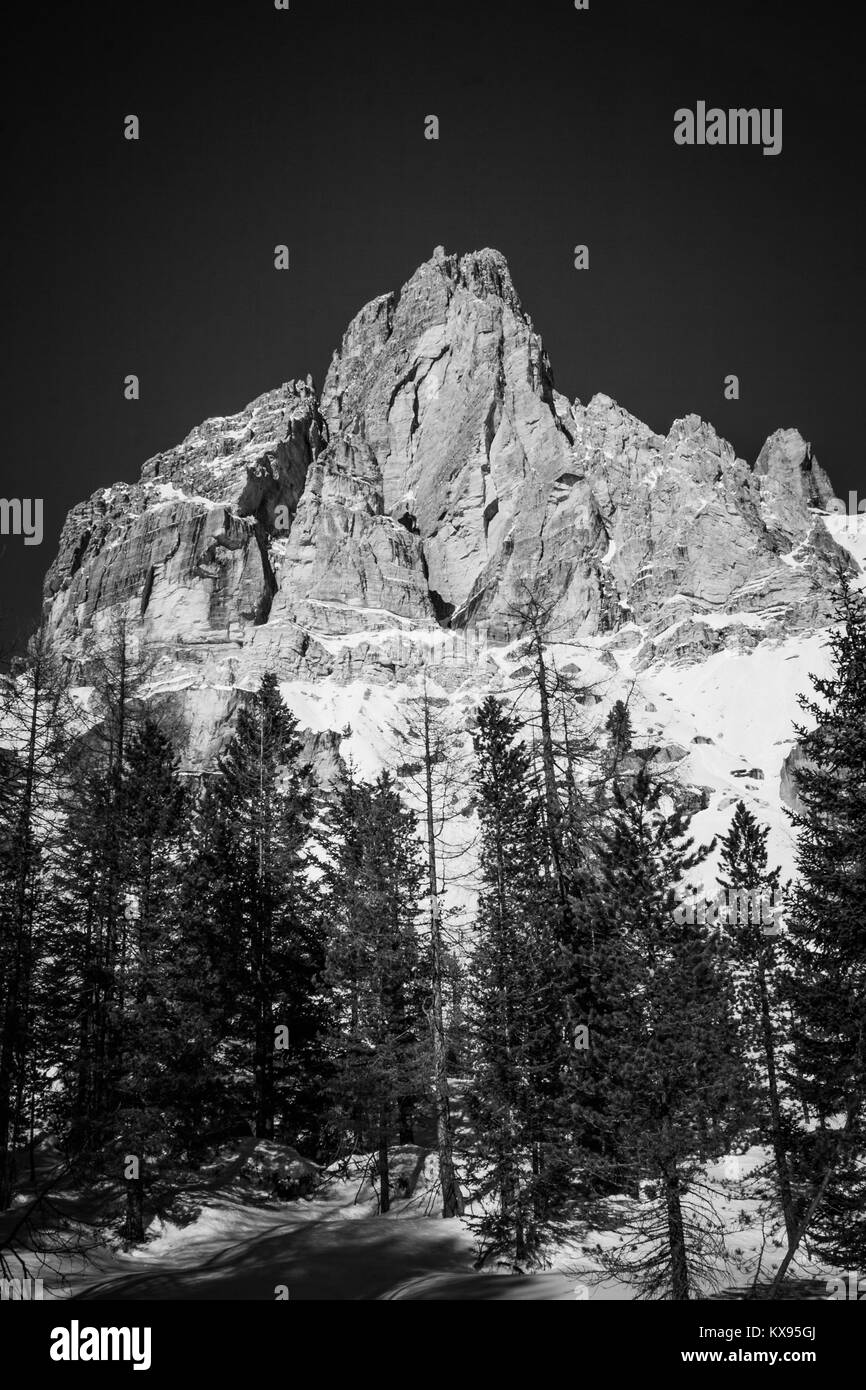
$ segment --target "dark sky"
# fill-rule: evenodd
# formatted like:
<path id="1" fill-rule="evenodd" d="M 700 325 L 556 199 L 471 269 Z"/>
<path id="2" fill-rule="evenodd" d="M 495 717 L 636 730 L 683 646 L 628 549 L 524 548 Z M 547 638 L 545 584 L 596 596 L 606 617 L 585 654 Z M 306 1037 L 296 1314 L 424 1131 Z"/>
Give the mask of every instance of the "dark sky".
<path id="1" fill-rule="evenodd" d="M 68 508 L 100 486 L 137 477 L 144 458 L 175 443 L 208 415 L 230 413 L 281 381 L 311 372 L 319 385 L 348 320 L 369 298 L 401 284 L 440 242 L 453 252 L 494 245 L 508 257 L 516 287 L 548 347 L 558 389 L 584 400 L 602 389 L 661 432 L 688 411 L 705 416 L 751 461 L 774 428 L 797 425 L 843 495 L 866 484 L 860 449 L 862 386 L 864 87 L 850 6 L 593 0 L 583 13 L 569 0 L 292 0 L 286 13 L 267 0 L 160 4 L 37 4 L 7 20 L 3 81 L 6 211 L 2 226 L 4 359 L 0 497 L 44 497 L 45 538 L 41 548 L 0 537 L 0 642 L 18 639 L 37 618 L 42 579 Z M 783 107 L 783 149 L 775 158 L 754 147 L 679 147 L 673 142 L 674 110 L 703 100 L 712 107 Z M 141 378 L 141 401 L 125 402 L 122 379 L 132 371 Z M 123 140 L 123 117 L 132 112 L 142 120 L 139 143 Z M 740 401 L 725 401 L 722 383 L 729 372 L 740 377 Z M 291 271 L 273 269 L 273 246 L 290 245 Z M 590 245 L 590 271 L 572 268 L 576 243 Z M 424 140 L 424 116 L 440 117 L 440 142 Z"/>

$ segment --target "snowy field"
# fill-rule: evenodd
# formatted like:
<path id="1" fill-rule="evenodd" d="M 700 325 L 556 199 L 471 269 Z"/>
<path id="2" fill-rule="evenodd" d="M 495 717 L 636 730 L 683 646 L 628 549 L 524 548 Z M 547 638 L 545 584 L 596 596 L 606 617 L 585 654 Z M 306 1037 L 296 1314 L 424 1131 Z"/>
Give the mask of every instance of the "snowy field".
<path id="1" fill-rule="evenodd" d="M 475 1268 L 477 1251 L 472 1233 L 463 1219 L 443 1220 L 438 1216 L 435 1155 L 409 1145 L 392 1153 L 395 1171 L 411 1174 L 412 1195 L 397 1200 L 386 1217 L 377 1214 L 376 1196 L 362 1161 L 318 1175 L 322 1183 L 315 1195 L 284 1203 L 263 1197 L 249 1179 L 253 1169 L 314 1167 L 281 1146 L 251 1139 L 229 1152 L 184 1193 L 190 1219 L 177 1223 L 153 1219 L 144 1245 L 126 1252 L 104 1229 L 84 1265 L 79 1259 L 64 1259 L 64 1283 L 48 1267 L 41 1270 L 46 1298 L 98 1300 L 450 1300 L 627 1301 L 636 1297 L 633 1284 L 606 1276 L 600 1255 L 628 1238 L 628 1222 L 644 1205 L 622 1197 L 607 1204 L 605 1226 L 576 1228 L 573 1241 L 549 1251 L 549 1269 L 539 1274 Z M 724 1228 L 723 1251 L 701 1296 L 706 1297 L 771 1281 L 786 1248 L 782 1229 L 772 1217 L 762 1173 L 769 1155 L 756 1147 L 705 1166 L 700 1188 L 711 1225 Z M 836 1273 L 801 1253 L 790 1270 L 791 1278 L 827 1281 Z M 70 1191 L 62 1199 L 65 1212 L 86 1221 L 91 1200 Z"/>

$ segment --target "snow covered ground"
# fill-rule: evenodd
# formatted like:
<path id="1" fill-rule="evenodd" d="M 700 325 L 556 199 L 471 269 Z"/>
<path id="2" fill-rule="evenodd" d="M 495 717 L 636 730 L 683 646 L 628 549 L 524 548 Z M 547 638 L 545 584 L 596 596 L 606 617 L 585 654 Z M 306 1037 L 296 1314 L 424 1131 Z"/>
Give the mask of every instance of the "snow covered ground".
<path id="1" fill-rule="evenodd" d="M 448 1300 L 628 1301 L 636 1297 L 633 1285 L 604 1275 L 598 1255 L 627 1238 L 627 1221 L 641 1205 L 623 1197 L 610 1204 L 606 1229 L 576 1228 L 573 1241 L 551 1252 L 549 1270 L 525 1275 L 473 1267 L 478 1255 L 473 1236 L 463 1219 L 441 1220 L 435 1198 L 435 1156 L 422 1154 L 415 1194 L 396 1202 L 388 1216 L 378 1216 L 374 1194 L 360 1164 L 348 1176 L 330 1173 L 315 1196 L 282 1203 L 259 1197 L 241 1177 L 257 1147 L 252 1139 L 224 1159 L 219 1182 L 203 1180 L 186 1195 L 200 1210 L 189 1224 L 152 1221 L 145 1245 L 126 1253 L 105 1243 L 96 1247 L 84 1269 L 68 1260 L 65 1287 L 44 1271 L 46 1298 L 129 1300 Z M 759 1173 L 768 1155 L 758 1148 L 707 1165 L 702 1177 L 702 1196 L 708 1199 L 711 1223 L 724 1226 L 724 1255 L 717 1260 L 705 1296 L 727 1288 L 750 1286 L 759 1267 L 762 1283 L 770 1282 L 785 1249 L 782 1232 L 767 1215 L 765 1184 Z M 834 1272 L 801 1254 L 792 1266 L 792 1276 L 830 1279 Z"/>

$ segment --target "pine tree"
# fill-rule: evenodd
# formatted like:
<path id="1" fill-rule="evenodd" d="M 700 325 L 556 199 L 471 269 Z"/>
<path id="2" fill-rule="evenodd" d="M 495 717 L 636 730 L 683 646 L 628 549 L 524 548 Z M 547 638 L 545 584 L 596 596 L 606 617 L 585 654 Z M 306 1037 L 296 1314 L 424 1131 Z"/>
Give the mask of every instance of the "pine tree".
<path id="1" fill-rule="evenodd" d="M 225 906 L 230 896 L 228 827 L 213 785 L 218 775 L 202 775 L 202 785 L 194 801 L 177 894 L 177 909 L 173 948 L 160 960 L 160 995 L 165 1007 L 164 1027 L 172 1059 L 162 1075 L 162 1094 L 174 1121 L 177 1147 L 191 1166 L 196 1168 L 213 1135 L 242 1128 L 249 1113 L 249 1096 L 243 1085 L 243 1072 L 235 1064 L 234 1032 L 243 960 L 243 942 L 238 924 L 225 916 Z"/>
<path id="2" fill-rule="evenodd" d="M 526 665 L 527 673 L 525 687 L 538 702 L 536 741 L 541 763 L 541 785 L 543 792 L 543 819 L 548 863 L 558 896 L 562 931 L 567 934 L 570 906 L 570 886 L 566 849 L 567 819 L 562 791 L 562 772 L 558 764 L 558 743 L 556 725 L 558 707 L 562 699 L 575 693 L 574 681 L 560 673 L 548 650 L 553 618 L 553 606 L 525 585 L 520 602 L 512 611 L 511 618 L 518 626 L 521 639 L 514 656 Z M 571 748 L 566 739 L 566 764 L 571 761 Z"/>
<path id="3" fill-rule="evenodd" d="M 794 1238 L 796 1219 L 788 1157 L 790 1122 L 784 1111 L 780 1074 L 780 1051 L 786 1042 L 780 1016 L 777 939 L 768 917 L 775 919 L 775 911 L 766 914 L 762 905 L 772 903 L 779 893 L 780 869 L 767 870 L 767 827 L 762 827 L 741 800 L 736 807 L 728 834 L 721 839 L 721 869 L 718 881 L 728 898 L 724 936 L 732 963 L 739 1015 L 749 1055 L 757 1049 L 763 1057 L 762 1080 L 767 1099 L 763 1128 L 773 1150 L 776 1186 L 789 1241 Z"/>
<path id="4" fill-rule="evenodd" d="M 68 979 L 75 993 L 74 1012 L 75 1047 L 71 1063 L 76 1079 L 69 1075 L 64 1089 L 70 1124 L 69 1138 L 71 1150 L 98 1164 L 111 1127 L 110 1117 L 115 1108 L 120 1039 L 117 991 L 119 975 L 119 951 L 125 928 L 122 846 L 122 777 L 119 769 L 80 768 L 66 808 L 67 832 L 59 874 L 58 937 L 65 942 L 64 954 Z"/>
<path id="5" fill-rule="evenodd" d="M 788 997 L 793 1016 L 792 1037 L 797 1090 L 817 1120 L 817 1128 L 799 1133 L 795 1163 L 807 1180 L 799 1228 L 780 1271 L 782 1275 L 807 1227 L 816 1249 L 835 1263 L 862 1267 L 866 1256 L 866 1116 L 863 1111 L 866 1082 L 866 601 L 852 590 L 846 574 L 840 573 L 836 607 L 837 626 L 829 641 L 833 669 L 827 677 L 813 679 L 815 698 L 801 697 L 801 708 L 809 715 L 814 727 L 796 727 L 806 761 L 795 777 L 803 812 L 791 816 L 797 832 L 797 879 L 785 941 L 792 974 Z"/>
<path id="6" fill-rule="evenodd" d="M 430 1099 L 427 1069 L 431 1057 L 423 1011 L 430 975 L 424 967 L 417 931 L 425 877 L 414 815 L 404 807 L 388 774 L 382 774 L 373 785 L 350 781 L 342 790 L 328 818 L 329 865 L 325 872 L 328 915 L 331 922 L 327 975 L 334 1015 L 332 1092 L 335 1122 L 358 1143 L 367 1144 L 376 1154 L 381 1212 L 388 1212 L 391 1201 L 389 1147 L 395 1142 L 412 1142 L 416 1117 Z"/>
<path id="7" fill-rule="evenodd" d="M 602 777 L 610 776 L 606 759 L 599 755 L 594 736 L 586 729 L 583 707 L 590 692 L 571 666 L 561 670 L 553 645 L 567 641 L 568 634 L 557 627 L 555 602 L 542 591 L 522 582 L 519 600 L 509 614 L 521 637 L 510 659 L 521 661 L 519 693 L 531 739 L 535 783 L 542 794 L 540 818 L 545 840 L 544 869 L 557 890 L 555 917 L 561 948 L 575 961 L 577 906 L 591 855 L 590 849 L 601 810 L 601 798 L 597 791 L 594 804 L 581 789 L 579 770 L 597 766 Z"/>
<path id="8" fill-rule="evenodd" d="M 58 1042 L 58 1066 L 64 1077 L 61 1104 L 69 1124 L 69 1150 L 99 1168 L 107 1144 L 114 1134 L 119 1095 L 127 938 L 128 823 L 125 796 L 125 761 L 129 743 L 145 716 L 140 692 L 150 667 L 138 658 L 135 641 L 124 621 L 114 624 L 107 644 L 91 658 L 90 677 L 95 683 L 92 706 L 99 719 L 78 743 L 64 795 L 64 838 L 57 871 L 58 902 L 56 928 L 73 994 L 74 1023 L 65 1031 L 65 1043 Z"/>
<path id="9" fill-rule="evenodd" d="M 151 718 L 128 723 L 121 767 L 104 766 L 105 744 L 91 744 L 80 754 L 75 785 L 66 800 L 65 843 L 58 880 L 60 890 L 51 954 L 44 980 L 47 1020 L 57 1038 L 53 1051 L 56 1119 L 68 1127 L 69 1152 L 90 1173 L 126 1174 L 128 1206 L 125 1233 L 129 1241 L 143 1237 L 143 1173 L 145 1163 L 172 1162 L 179 1157 L 176 1064 L 180 1048 L 172 985 L 184 988 L 176 973 L 180 959 L 189 959 L 184 924 L 178 907 L 190 808 L 171 743 Z M 196 1017 L 193 1028 L 200 1035 L 201 1019 Z"/>
<path id="10" fill-rule="evenodd" d="M 544 1244 L 561 1230 L 573 1204 L 572 1157 L 556 1108 L 557 1078 L 563 1051 L 557 945 L 550 924 L 556 908 L 555 889 L 543 878 L 544 842 L 539 803 L 532 791 L 531 752 L 519 738 L 520 726 L 492 696 L 480 707 L 474 739 L 476 802 L 480 825 L 477 937 L 469 977 L 469 1016 L 474 1068 L 467 1104 L 477 1150 L 471 1178 L 483 1212 L 472 1219 L 484 1260 L 499 1256 L 518 1268 L 543 1261 Z"/>
<path id="11" fill-rule="evenodd" d="M 446 895 L 461 873 L 460 862 L 467 848 L 461 831 L 454 837 L 454 824 L 463 825 L 463 811 L 469 791 L 464 733 L 454 727 L 448 699 L 432 693 L 425 674 L 419 697 L 412 702 L 409 731 L 393 754 L 394 774 L 408 804 L 417 809 L 427 867 L 427 965 L 430 982 L 428 1013 L 434 1081 L 436 1141 L 443 1218 L 451 1218 L 463 1212 L 463 1200 L 456 1174 L 449 1063 L 456 1042 L 455 1020 L 446 1007 L 448 976 L 458 965 L 456 947 L 462 926 L 459 910 L 446 906 Z"/>
<path id="12" fill-rule="evenodd" d="M 435 1082 L 436 1130 L 443 1218 L 451 1218 L 463 1212 L 463 1201 L 456 1177 L 453 1150 L 453 1137 L 448 1070 L 447 1041 L 443 1000 L 446 964 L 442 927 L 442 906 L 437 869 L 437 845 L 434 797 L 434 765 L 442 756 L 442 740 L 436 727 L 425 681 L 422 705 L 424 802 L 429 896 L 431 998 L 429 1012 Z"/>
<path id="13" fill-rule="evenodd" d="M 363 888 L 364 829 L 369 817 L 369 787 L 358 782 L 352 764 L 333 790 L 324 810 L 320 835 L 323 854 L 322 876 L 323 914 L 327 923 L 325 985 L 329 1006 L 328 1048 L 338 1073 L 330 1078 L 330 1095 L 336 1098 L 331 1120 L 341 1154 L 347 1140 L 354 1152 L 363 1149 L 368 1117 L 350 1085 L 343 1087 L 340 1069 L 348 1070 L 348 1059 L 358 1035 L 363 994 L 368 985 L 362 972 L 365 958 L 366 902 Z"/>
<path id="14" fill-rule="evenodd" d="M 622 700 L 618 699 L 613 706 L 605 723 L 605 728 L 610 736 L 611 759 L 616 766 L 632 746 L 632 732 L 631 721 L 627 706 Z"/>
<path id="15" fill-rule="evenodd" d="M 171 1102 L 172 1077 L 178 1054 L 172 965 L 182 944 L 182 925 L 176 916 L 182 849 L 186 838 L 187 798 L 178 773 L 179 762 L 171 744 L 153 720 L 147 720 L 129 739 L 123 766 L 123 870 L 127 906 L 118 951 L 116 1006 L 118 1014 L 117 1141 L 125 1170 L 133 1158 L 139 1175 L 127 1178 L 126 1239 L 134 1241 L 143 1239 L 143 1164 L 149 1159 L 176 1157 L 175 1118 Z"/>
<path id="16" fill-rule="evenodd" d="M 47 883 L 53 839 L 58 785 L 62 780 L 74 714 L 65 679 L 41 632 L 30 641 L 25 657 L 2 683 L 2 724 L 6 746 L 0 752 L 0 1211 L 11 1203 L 14 1181 L 14 1153 L 26 1123 L 25 1104 L 29 1092 L 31 1142 L 40 1083 L 37 1050 L 47 1037 L 39 1017 L 40 973 L 46 957 L 47 924 L 52 909 Z"/>
<path id="17" fill-rule="evenodd" d="M 584 929 L 584 979 L 591 981 L 585 999 L 575 999 L 575 1018 L 584 1007 L 589 1046 L 576 1057 L 576 1068 L 586 1070 L 591 1120 L 604 1126 L 607 1144 L 599 1162 L 608 1164 L 622 1191 L 647 1178 L 657 1185 L 652 1207 L 627 1227 L 626 1242 L 611 1259 L 618 1273 L 637 1281 L 641 1295 L 686 1300 L 698 1291 L 705 1261 L 704 1226 L 694 1213 L 692 1199 L 702 1146 L 695 1117 L 701 1110 L 712 1124 L 706 1144 L 711 1155 L 725 1153 L 741 1121 L 739 1099 L 744 1081 L 730 983 L 721 954 L 704 926 L 674 918 L 676 887 L 710 850 L 694 848 L 681 813 L 662 809 L 663 785 L 653 781 L 643 766 L 628 797 L 617 789 L 616 806 L 602 852 L 602 878 L 588 935 Z M 601 1109 L 594 1102 L 599 1089 L 605 1098 Z"/>
<path id="18" fill-rule="evenodd" d="M 310 769 L 300 761 L 303 745 L 295 718 L 282 701 L 275 675 L 266 673 L 257 696 L 240 710 L 235 734 L 219 761 L 213 784 L 227 857 L 225 914 L 238 956 L 236 1024 L 240 1054 L 252 1057 L 252 1106 L 257 1137 L 274 1138 L 277 1109 L 294 1140 L 309 1136 L 315 1113 L 314 1075 L 319 1062 L 319 1039 L 322 1023 L 318 978 L 323 965 L 321 929 L 313 884 L 312 825 L 314 806 Z"/>

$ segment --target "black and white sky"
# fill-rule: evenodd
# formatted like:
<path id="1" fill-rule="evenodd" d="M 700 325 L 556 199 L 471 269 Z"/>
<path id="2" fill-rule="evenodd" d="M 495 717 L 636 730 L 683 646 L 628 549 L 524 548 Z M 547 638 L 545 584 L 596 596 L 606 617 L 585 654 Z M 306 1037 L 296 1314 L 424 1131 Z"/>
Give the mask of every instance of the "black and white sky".
<path id="1" fill-rule="evenodd" d="M 349 319 L 369 298 L 400 285 L 439 243 L 452 252 L 495 246 L 509 259 L 515 284 L 547 346 L 559 390 L 583 400 L 603 390 L 660 432 L 689 411 L 705 416 L 750 461 L 774 428 L 799 426 L 842 494 L 866 487 L 862 454 L 864 92 L 853 10 L 839 5 L 653 3 L 649 0 L 592 0 L 585 11 L 569 0 L 294 0 L 278 11 L 271 0 L 19 6 L 7 20 L 3 81 L 6 211 L 3 223 L 4 402 L 0 497 L 43 497 L 46 533 L 41 547 L 0 536 L 0 643 L 18 642 L 38 618 L 41 584 L 68 508 L 100 486 L 137 478 L 141 463 L 210 415 L 231 413 L 279 382 L 311 372 L 318 386 Z M 783 149 L 770 158 L 758 147 L 684 147 L 674 144 L 674 111 L 701 102 L 720 107 L 783 108 Z M 274 270 L 276 243 L 290 246 L 291 270 Z M 123 139 L 124 116 L 140 117 L 140 141 Z M 574 245 L 590 247 L 590 270 L 574 270 Z M 141 400 L 124 400 L 126 374 L 140 377 Z M 724 378 L 739 376 L 740 400 L 724 400 Z M 440 140 L 423 138 L 428 114 L 440 117 Z"/>

